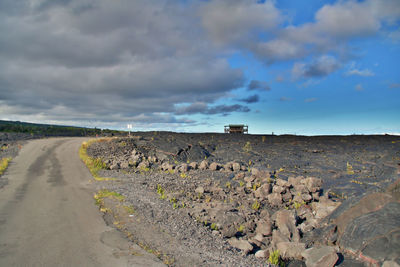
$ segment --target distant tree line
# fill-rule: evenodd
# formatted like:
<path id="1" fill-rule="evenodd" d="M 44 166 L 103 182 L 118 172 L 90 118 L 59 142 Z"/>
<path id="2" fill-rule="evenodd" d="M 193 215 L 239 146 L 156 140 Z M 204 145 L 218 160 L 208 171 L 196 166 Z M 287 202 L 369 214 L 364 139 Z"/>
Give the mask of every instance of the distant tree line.
<path id="1" fill-rule="evenodd" d="M 106 136 L 115 135 L 120 135 L 124 132 L 114 130 L 93 128 L 89 128 L 69 126 L 63 126 L 43 124 L 28 123 L 24 122 L 16 121 L 4 121 L 0 120 L 0 132 L 9 132 L 30 134 L 33 136 L 85 136 L 108 135 Z"/>

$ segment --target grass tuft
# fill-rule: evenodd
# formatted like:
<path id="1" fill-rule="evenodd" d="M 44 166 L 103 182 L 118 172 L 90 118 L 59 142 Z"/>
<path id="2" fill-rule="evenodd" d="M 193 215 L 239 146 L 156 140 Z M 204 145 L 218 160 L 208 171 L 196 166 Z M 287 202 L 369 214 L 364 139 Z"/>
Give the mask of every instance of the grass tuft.
<path id="1" fill-rule="evenodd" d="M 7 168 L 9 164 L 9 162 L 13 159 L 10 157 L 6 157 L 8 158 L 2 158 L 0 161 L 0 175 L 2 175 Z"/>
<path id="2" fill-rule="evenodd" d="M 81 159 L 85 164 L 88 168 L 95 180 L 100 181 L 105 181 L 116 180 L 115 178 L 111 178 L 99 177 L 98 172 L 102 169 L 106 169 L 107 165 L 103 162 L 102 158 L 93 158 L 87 155 L 87 148 L 92 144 L 95 142 L 101 142 L 107 140 L 104 138 L 101 139 L 92 139 L 86 142 L 83 142 L 79 150 L 79 155 Z"/>

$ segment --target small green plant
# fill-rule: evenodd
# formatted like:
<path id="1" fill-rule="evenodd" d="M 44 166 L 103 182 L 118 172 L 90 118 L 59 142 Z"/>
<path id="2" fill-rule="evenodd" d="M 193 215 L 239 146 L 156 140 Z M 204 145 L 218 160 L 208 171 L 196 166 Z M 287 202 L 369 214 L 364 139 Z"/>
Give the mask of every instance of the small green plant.
<path id="1" fill-rule="evenodd" d="M 352 166 L 348 161 L 346 165 L 347 165 L 347 174 L 352 175 L 354 174 L 354 171 Z"/>
<path id="2" fill-rule="evenodd" d="M 178 204 L 177 203 L 173 203 L 173 209 L 177 209 L 178 208 Z"/>
<path id="3" fill-rule="evenodd" d="M 187 178 L 187 174 L 183 172 L 183 173 L 180 174 L 180 177 L 184 179 Z"/>
<path id="4" fill-rule="evenodd" d="M 123 202 L 125 198 L 125 197 L 118 193 L 113 191 L 105 190 L 100 190 L 94 195 L 95 203 L 98 207 L 99 206 L 101 212 L 105 212 L 104 213 L 109 211 L 109 209 L 104 207 L 104 198 L 110 198 L 115 199 L 121 202 Z"/>
<path id="5" fill-rule="evenodd" d="M 212 223 L 210 227 L 211 227 L 212 230 L 218 230 L 218 226 L 214 223 Z"/>
<path id="6" fill-rule="evenodd" d="M 272 251 L 270 255 L 268 260 L 271 264 L 276 265 L 283 267 L 285 266 L 284 262 L 281 260 L 280 256 L 280 252 L 279 250 L 275 250 L 273 251 Z"/>
<path id="7" fill-rule="evenodd" d="M 164 189 L 162 188 L 160 184 L 158 184 L 157 187 L 157 192 L 160 196 L 160 199 L 164 199 L 166 198 Z"/>
<path id="8" fill-rule="evenodd" d="M 256 211 L 258 211 L 260 207 L 260 204 L 256 199 L 252 205 L 252 209 Z"/>
<path id="9" fill-rule="evenodd" d="M 242 187 L 245 185 L 243 181 L 239 181 L 239 186 Z"/>
<path id="10" fill-rule="evenodd" d="M 243 233 L 245 229 L 245 226 L 244 225 L 240 225 L 237 230 L 239 232 Z"/>
<path id="11" fill-rule="evenodd" d="M 231 189 L 231 183 L 229 182 L 228 181 L 225 185 L 226 188 Z"/>
<path id="12" fill-rule="evenodd" d="M 258 183 L 254 183 L 252 187 L 255 192 L 261 185 L 261 184 L 259 181 Z"/>
<path id="13" fill-rule="evenodd" d="M 293 206 L 296 210 L 300 208 L 302 206 L 306 204 L 305 201 L 300 202 L 294 201 Z"/>
<path id="14" fill-rule="evenodd" d="M 247 141 L 243 148 L 244 151 L 248 153 L 252 150 L 252 147 L 250 141 Z"/>
<path id="15" fill-rule="evenodd" d="M 148 167 L 143 166 L 140 168 L 140 172 L 143 173 L 151 171 L 150 170 L 150 168 Z"/>
<path id="16" fill-rule="evenodd" d="M 119 143 L 119 144 L 120 147 L 124 147 L 128 144 L 124 141 L 123 141 Z"/>
<path id="17" fill-rule="evenodd" d="M 135 212 L 133 206 L 123 206 L 123 208 L 128 212 L 126 213 L 133 214 Z"/>
<path id="18" fill-rule="evenodd" d="M 13 159 L 9 157 L 6 158 L 2 158 L 0 161 L 0 175 L 2 175 L 7 168 L 9 164 L 9 162 Z"/>

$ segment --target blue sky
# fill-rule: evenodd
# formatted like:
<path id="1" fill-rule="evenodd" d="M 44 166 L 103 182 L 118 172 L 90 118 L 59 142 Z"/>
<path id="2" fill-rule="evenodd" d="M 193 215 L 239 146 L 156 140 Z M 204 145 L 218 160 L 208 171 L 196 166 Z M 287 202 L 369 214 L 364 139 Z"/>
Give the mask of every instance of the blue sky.
<path id="1" fill-rule="evenodd" d="M 135 130 L 167 130 L 185 132 L 223 132 L 223 125 L 235 123 L 248 124 L 250 133 L 302 134 L 306 135 L 400 133 L 400 2 L 395 0 L 335 1 L 288 1 L 217 0 L 203 1 L 165 1 L 47 0 L 5 0 L 0 3 L 0 29 L 4 34 L 0 38 L 0 119 L 119 129 L 126 129 L 126 124 L 133 124 Z"/>

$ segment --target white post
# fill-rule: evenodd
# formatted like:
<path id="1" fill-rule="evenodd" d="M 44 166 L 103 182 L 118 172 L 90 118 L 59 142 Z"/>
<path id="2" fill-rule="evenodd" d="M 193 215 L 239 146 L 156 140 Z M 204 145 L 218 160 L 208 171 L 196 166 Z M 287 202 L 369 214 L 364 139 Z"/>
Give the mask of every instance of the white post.
<path id="1" fill-rule="evenodd" d="M 132 124 L 127 124 L 127 127 L 129 131 L 129 137 L 130 135 L 130 131 L 132 128 Z"/>

